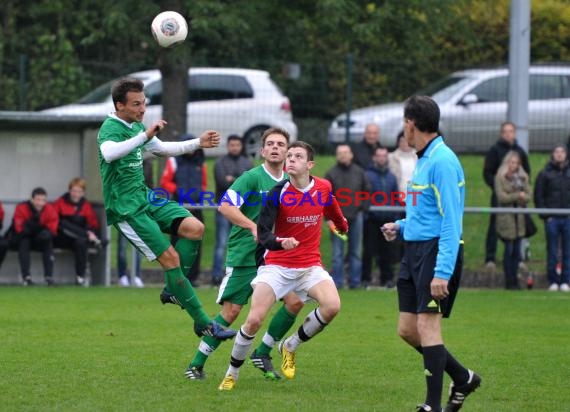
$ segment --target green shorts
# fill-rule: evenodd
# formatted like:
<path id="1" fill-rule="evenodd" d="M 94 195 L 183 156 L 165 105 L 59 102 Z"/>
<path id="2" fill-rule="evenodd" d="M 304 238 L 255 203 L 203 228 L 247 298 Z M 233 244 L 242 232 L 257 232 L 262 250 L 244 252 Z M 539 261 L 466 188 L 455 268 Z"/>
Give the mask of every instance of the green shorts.
<path id="1" fill-rule="evenodd" d="M 173 201 L 170 201 L 162 206 L 156 206 L 149 203 L 146 207 L 138 211 L 134 214 L 127 216 L 125 220 L 114 224 L 114 227 L 126 237 L 132 245 L 138 249 L 148 260 L 155 260 L 170 247 L 171 243 L 162 233 L 170 233 L 171 224 L 175 218 L 184 218 L 192 216 L 190 212 Z"/>
<path id="2" fill-rule="evenodd" d="M 233 304 L 246 305 L 253 292 L 251 281 L 257 276 L 257 267 L 253 266 L 244 266 L 242 267 L 226 267 L 226 275 L 223 279 L 218 294 L 217 303 L 222 304 L 225 302 L 229 302 Z"/>

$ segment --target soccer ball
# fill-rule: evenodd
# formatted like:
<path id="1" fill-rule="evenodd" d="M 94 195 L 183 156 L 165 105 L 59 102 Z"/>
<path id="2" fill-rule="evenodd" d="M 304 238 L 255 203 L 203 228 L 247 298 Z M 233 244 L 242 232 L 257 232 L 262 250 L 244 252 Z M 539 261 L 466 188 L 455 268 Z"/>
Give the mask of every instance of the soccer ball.
<path id="1" fill-rule="evenodd" d="M 166 11 L 157 15 L 152 22 L 151 29 L 153 36 L 157 42 L 162 47 L 171 47 L 182 42 L 186 39 L 188 32 L 188 28 L 187 23 L 183 16 L 176 12 L 172 11 Z"/>

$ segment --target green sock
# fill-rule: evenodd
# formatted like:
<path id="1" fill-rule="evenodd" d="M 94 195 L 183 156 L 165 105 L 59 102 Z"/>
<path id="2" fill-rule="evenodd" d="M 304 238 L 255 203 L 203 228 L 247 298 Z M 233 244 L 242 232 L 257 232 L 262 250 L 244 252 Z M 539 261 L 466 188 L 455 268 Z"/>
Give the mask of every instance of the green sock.
<path id="1" fill-rule="evenodd" d="M 194 263 L 201 245 L 201 241 L 197 240 L 192 240 L 184 238 L 179 238 L 176 243 L 175 248 L 179 256 L 181 269 L 184 275 L 186 275 Z"/>
<path id="2" fill-rule="evenodd" d="M 165 271 L 165 278 L 166 284 L 170 292 L 174 294 L 184 308 L 194 320 L 200 328 L 210 324 L 210 317 L 205 313 L 201 304 L 189 280 L 184 276 L 180 267 L 176 267 Z"/>
<path id="3" fill-rule="evenodd" d="M 295 322 L 296 316 L 287 310 L 284 304 L 273 317 L 266 333 L 271 336 L 275 342 L 280 341 Z M 269 355 L 273 347 L 262 341 L 255 351 L 257 355 L 262 356 Z"/>
<path id="4" fill-rule="evenodd" d="M 205 364 L 210 354 L 218 348 L 222 341 L 213 337 L 207 336 L 202 338 L 199 348 L 196 352 L 195 356 L 191 362 L 189 367 L 204 367 Z M 218 323 L 227 327 L 231 325 L 219 314 L 213 319 Z M 205 354 L 199 349 L 206 345 L 205 351 L 211 352 L 207 355 Z"/>

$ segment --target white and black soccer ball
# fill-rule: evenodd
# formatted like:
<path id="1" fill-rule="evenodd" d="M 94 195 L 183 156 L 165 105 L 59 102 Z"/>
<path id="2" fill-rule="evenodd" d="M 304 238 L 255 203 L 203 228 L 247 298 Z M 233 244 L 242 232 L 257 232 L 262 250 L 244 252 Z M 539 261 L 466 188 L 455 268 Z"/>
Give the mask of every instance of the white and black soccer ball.
<path id="1" fill-rule="evenodd" d="M 186 39 L 188 32 L 188 28 L 187 23 L 184 17 L 178 13 L 173 11 L 166 11 L 157 15 L 152 22 L 151 27 L 152 34 L 159 45 L 166 48 L 174 46 L 181 43 Z"/>

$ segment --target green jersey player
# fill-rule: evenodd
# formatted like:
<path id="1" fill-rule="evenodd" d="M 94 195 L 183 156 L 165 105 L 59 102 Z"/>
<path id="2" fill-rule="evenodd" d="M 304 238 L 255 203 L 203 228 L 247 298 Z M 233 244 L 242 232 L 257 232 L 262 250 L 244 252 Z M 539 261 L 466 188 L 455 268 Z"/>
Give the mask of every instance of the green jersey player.
<path id="1" fill-rule="evenodd" d="M 220 286 L 217 302 L 223 306 L 215 321 L 225 326 L 231 325 L 235 320 L 253 292 L 250 283 L 257 274 L 255 254 L 257 245 L 257 221 L 265 199 L 265 193 L 269 192 L 276 184 L 287 177 L 283 170 L 289 137 L 286 131 L 272 127 L 263 133 L 261 153 L 264 163 L 242 174 L 231 186 L 221 200 L 219 210 L 233 225 L 227 242 L 226 274 Z M 294 323 L 296 316 L 303 306 L 302 302 L 293 292 L 283 298 L 284 304 L 274 316 L 260 346 L 251 355 L 252 364 L 263 372 L 266 378 L 279 379 L 280 377 L 274 369 L 269 354 L 275 343 L 281 339 Z M 197 351 L 186 372 L 188 379 L 201 379 L 205 377 L 203 369 L 208 357 L 222 342 L 214 337 L 204 337 L 200 343 Z"/>
<path id="2" fill-rule="evenodd" d="M 142 123 L 145 110 L 145 98 L 142 81 L 126 77 L 117 81 L 112 88 L 112 97 L 116 111 L 108 116 L 101 126 L 98 136 L 99 162 L 107 220 L 150 260 L 157 260 L 165 271 L 165 279 L 167 287 L 194 320 L 194 331 L 199 336 L 212 336 L 224 340 L 234 336 L 235 332 L 211 320 L 204 310 L 190 283 L 183 274 L 181 266 L 191 266 L 204 231 L 203 224 L 175 202 L 155 198 L 153 191 L 144 185 L 142 151 L 147 150 L 158 156 L 174 156 L 195 150 L 199 147 L 209 148 L 219 145 L 220 135 L 214 131 L 206 131 L 197 139 L 181 142 L 163 142 L 154 136 L 167 124 L 164 120 L 158 120 L 147 131 Z M 162 233 L 176 233 L 180 238 L 174 249 Z"/>

